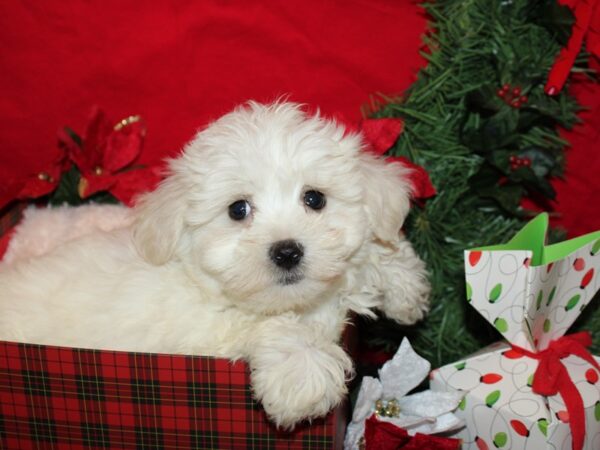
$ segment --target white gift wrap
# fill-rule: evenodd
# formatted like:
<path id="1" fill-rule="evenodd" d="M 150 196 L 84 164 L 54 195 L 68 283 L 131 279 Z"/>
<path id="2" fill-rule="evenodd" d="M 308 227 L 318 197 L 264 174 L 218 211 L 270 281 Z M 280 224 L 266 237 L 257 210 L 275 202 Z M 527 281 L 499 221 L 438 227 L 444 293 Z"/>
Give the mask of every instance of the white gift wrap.
<path id="1" fill-rule="evenodd" d="M 546 214 L 541 214 L 524 227 L 510 242 L 504 245 L 465 251 L 467 299 L 509 342 L 495 344 L 459 362 L 433 371 L 431 375 L 431 389 L 436 390 L 458 389 L 467 392 L 456 415 L 465 420 L 466 426 L 455 436 L 464 439 L 463 449 L 482 449 L 539 450 L 550 449 L 571 450 L 572 446 L 568 414 L 560 394 L 550 397 L 544 397 L 532 392 L 531 385 L 538 361 L 513 351 L 510 344 L 536 353 L 547 348 L 551 341 L 563 336 L 600 287 L 600 231 L 552 246 L 543 246 L 549 219 Z M 561 360 L 583 398 L 586 418 L 584 450 L 600 450 L 600 384 L 598 370 L 575 355 Z"/>

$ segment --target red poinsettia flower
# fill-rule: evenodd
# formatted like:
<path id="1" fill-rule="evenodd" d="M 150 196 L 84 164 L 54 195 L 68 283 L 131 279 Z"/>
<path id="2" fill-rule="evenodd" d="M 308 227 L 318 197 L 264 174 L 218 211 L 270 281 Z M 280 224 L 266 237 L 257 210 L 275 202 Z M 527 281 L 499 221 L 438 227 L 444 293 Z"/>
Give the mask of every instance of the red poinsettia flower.
<path id="1" fill-rule="evenodd" d="M 368 150 L 380 156 L 382 155 L 392 147 L 402 132 L 404 127 L 404 123 L 401 119 L 391 118 L 384 118 L 380 119 L 366 119 L 361 122 L 360 129 L 369 145 Z M 431 181 L 428 172 L 422 167 L 413 163 L 405 157 L 388 157 L 385 161 L 392 162 L 398 162 L 411 169 L 409 176 L 411 182 L 413 186 L 413 197 L 417 199 L 426 199 L 436 195 L 436 190 Z"/>
<path id="2" fill-rule="evenodd" d="M 458 450 L 462 442 L 458 439 L 441 437 L 417 433 L 413 436 L 409 435 L 407 431 L 388 422 L 380 421 L 374 415 L 365 421 L 365 430 L 364 434 L 365 444 L 365 450 L 415 450 L 419 449 L 438 450 Z"/>
<path id="3" fill-rule="evenodd" d="M 404 128 L 404 123 L 401 119 L 393 118 L 381 118 L 379 119 L 366 119 L 360 122 L 360 130 L 362 131 L 363 135 L 372 148 L 373 152 L 379 155 L 382 155 L 394 145 Z"/>
<path id="4" fill-rule="evenodd" d="M 435 196 L 437 192 L 430 179 L 428 172 L 423 167 L 413 163 L 405 157 L 388 157 L 385 161 L 392 162 L 398 162 L 411 169 L 411 172 L 407 175 L 412 184 L 414 198 L 419 199 L 426 199 Z"/>
<path id="5" fill-rule="evenodd" d="M 57 152 L 56 156 L 47 163 L 42 166 L 36 171 L 22 178 L 15 178 L 10 174 L 6 174 L 2 176 L 3 182 L 0 186 L 0 209 L 4 208 L 8 204 L 15 200 L 22 200 L 39 198 L 54 191 L 58 185 L 62 172 L 68 168 L 69 163 L 64 152 Z"/>
<path id="6" fill-rule="evenodd" d="M 86 198 L 100 191 L 108 191 L 120 201 L 128 205 L 133 204 L 133 197 L 141 192 L 154 188 L 160 179 L 158 171 L 153 168 L 149 169 L 134 165 L 141 152 L 145 134 L 145 125 L 139 116 L 131 116 L 122 120 L 115 125 L 110 121 L 102 110 L 94 107 L 81 144 L 77 142 L 66 133 L 62 133 L 60 138 L 67 148 L 70 158 L 81 172 L 78 191 L 81 198 Z"/>

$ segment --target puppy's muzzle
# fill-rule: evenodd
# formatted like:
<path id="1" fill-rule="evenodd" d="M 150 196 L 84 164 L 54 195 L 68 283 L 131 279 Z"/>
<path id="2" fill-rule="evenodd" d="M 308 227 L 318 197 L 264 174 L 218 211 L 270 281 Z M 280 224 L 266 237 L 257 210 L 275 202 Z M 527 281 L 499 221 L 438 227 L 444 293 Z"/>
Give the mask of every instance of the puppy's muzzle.
<path id="1" fill-rule="evenodd" d="M 302 259 L 304 254 L 302 245 L 294 240 L 284 240 L 273 243 L 269 250 L 269 255 L 274 264 L 282 269 L 291 270 L 297 266 L 298 266 Z"/>

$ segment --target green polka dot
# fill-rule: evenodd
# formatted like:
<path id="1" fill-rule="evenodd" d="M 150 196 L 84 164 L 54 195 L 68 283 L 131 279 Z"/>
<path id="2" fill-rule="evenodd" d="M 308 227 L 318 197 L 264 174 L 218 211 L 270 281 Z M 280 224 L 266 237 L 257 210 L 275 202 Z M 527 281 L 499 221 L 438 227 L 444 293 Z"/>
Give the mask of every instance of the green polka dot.
<path id="1" fill-rule="evenodd" d="M 505 446 L 508 440 L 507 434 L 503 432 L 498 432 L 494 437 L 493 441 L 494 445 L 498 448 L 501 448 Z"/>
<path id="2" fill-rule="evenodd" d="M 485 402 L 488 407 L 492 407 L 499 399 L 502 393 L 498 390 L 496 390 L 487 395 Z"/>
<path id="3" fill-rule="evenodd" d="M 580 300 L 581 296 L 580 294 L 577 294 L 570 299 L 565 307 L 565 310 L 568 311 L 574 308 Z"/>
<path id="4" fill-rule="evenodd" d="M 498 282 L 492 289 L 489 294 L 489 302 L 491 303 L 495 303 L 499 298 L 502 292 L 502 284 Z"/>
<path id="5" fill-rule="evenodd" d="M 551 328 L 551 324 L 550 320 L 546 319 L 544 322 L 543 327 L 543 331 L 547 333 L 548 332 L 549 332 Z"/>
<path id="6" fill-rule="evenodd" d="M 548 297 L 547 304 L 545 305 L 549 306 L 553 300 L 556 292 L 556 286 L 554 286 L 550 292 L 549 296 Z"/>
<path id="7" fill-rule="evenodd" d="M 508 331 L 508 324 L 506 320 L 502 318 L 498 318 L 494 320 L 494 326 L 502 333 L 506 333 L 504 332 Z"/>
<path id="8" fill-rule="evenodd" d="M 547 436 L 548 421 L 544 418 L 540 419 L 537 421 L 538 427 L 544 436 Z"/>
<path id="9" fill-rule="evenodd" d="M 600 250 L 600 239 L 598 239 L 593 245 L 591 250 L 591 254 L 594 255 Z"/>

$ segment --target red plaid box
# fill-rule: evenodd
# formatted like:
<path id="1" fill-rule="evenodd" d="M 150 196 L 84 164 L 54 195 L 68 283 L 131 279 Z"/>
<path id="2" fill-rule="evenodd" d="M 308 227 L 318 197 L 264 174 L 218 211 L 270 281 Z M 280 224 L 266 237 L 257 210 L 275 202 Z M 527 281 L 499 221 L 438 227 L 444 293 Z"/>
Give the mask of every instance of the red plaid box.
<path id="1" fill-rule="evenodd" d="M 159 448 L 206 449 L 326 449 L 341 448 L 345 423 L 343 408 L 339 408 L 326 418 L 301 426 L 291 433 L 279 431 L 268 421 L 262 408 L 252 398 L 247 364 L 240 362 L 232 363 L 226 360 L 208 357 L 103 351 L 0 342 L 0 447 L 6 449 L 50 448 L 71 449 L 155 449 Z"/>
<path id="2" fill-rule="evenodd" d="M 342 449 L 346 423 L 345 407 L 340 407 L 323 419 L 299 426 L 292 432 L 279 431 L 268 421 L 263 409 L 252 397 L 248 366 L 244 363 L 209 357 L 139 353 L 79 349 L 5 342 L 0 341 L 0 449 L 7 449 L 226 449 Z M 0 237 L 15 221 L 13 216 L 4 223 L 0 218 Z"/>

